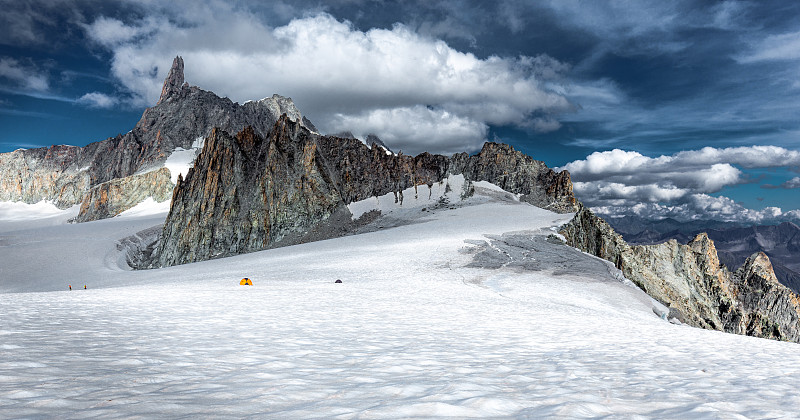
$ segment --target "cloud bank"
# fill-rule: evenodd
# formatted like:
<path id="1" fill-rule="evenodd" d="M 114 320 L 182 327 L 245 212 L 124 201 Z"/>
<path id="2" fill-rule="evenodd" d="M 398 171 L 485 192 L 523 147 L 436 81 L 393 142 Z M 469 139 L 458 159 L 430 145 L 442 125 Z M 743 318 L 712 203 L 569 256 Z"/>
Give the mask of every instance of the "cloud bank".
<path id="1" fill-rule="evenodd" d="M 556 91 L 559 77 L 570 67 L 546 55 L 509 57 L 491 56 L 484 58 L 456 50 L 441 40 L 422 35 L 399 23 L 390 28 L 362 31 L 325 13 L 294 19 L 284 26 L 270 27 L 246 12 L 234 10 L 216 11 L 214 7 L 191 14 L 186 21 L 175 21 L 162 16 L 149 16 L 133 22 L 123 22 L 115 18 L 101 17 L 84 27 L 89 38 L 113 54 L 112 73 L 130 94 L 129 101 L 137 106 L 155 104 L 172 56 L 182 55 L 186 63 L 186 77 L 189 82 L 240 102 L 270 96 L 274 93 L 292 97 L 303 112 L 324 132 L 350 131 L 360 138 L 371 132 L 385 139 L 390 147 L 409 153 L 427 151 L 445 153 L 477 149 L 486 138 L 489 125 L 511 125 L 534 131 L 551 131 L 560 127 L 557 116 L 574 109 L 566 97 Z"/>
<path id="2" fill-rule="evenodd" d="M 673 217 L 682 220 L 704 218 L 745 222 L 763 223 L 800 217 L 800 211 L 796 210 L 786 212 L 776 207 L 770 207 L 760 210 L 749 209 L 725 196 L 712 196 L 727 187 L 754 182 L 739 168 L 800 168 L 800 152 L 774 146 L 752 146 L 747 147 L 713 148 L 709 147 L 650 158 L 637 152 L 617 149 L 593 153 L 582 160 L 571 162 L 560 168 L 569 170 L 572 176 L 576 197 L 602 214 L 621 215 L 629 214 L 649 218 Z M 800 188 L 800 178 L 796 177 L 783 183 L 780 188 Z"/>

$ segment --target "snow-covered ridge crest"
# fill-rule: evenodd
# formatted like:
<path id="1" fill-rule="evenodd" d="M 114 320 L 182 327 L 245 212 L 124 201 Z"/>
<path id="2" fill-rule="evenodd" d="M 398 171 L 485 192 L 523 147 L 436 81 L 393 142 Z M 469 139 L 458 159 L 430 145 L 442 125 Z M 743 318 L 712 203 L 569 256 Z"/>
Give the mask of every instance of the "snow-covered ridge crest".
<path id="1" fill-rule="evenodd" d="M 449 176 L 431 185 L 419 185 L 402 190 L 353 202 L 347 205 L 354 221 L 369 212 L 378 211 L 382 216 L 408 214 L 409 212 L 430 211 L 455 206 L 480 204 L 492 200 L 519 202 L 520 194 L 509 193 L 496 185 L 486 181 L 479 181 L 473 182 L 465 179 L 463 174 Z"/>

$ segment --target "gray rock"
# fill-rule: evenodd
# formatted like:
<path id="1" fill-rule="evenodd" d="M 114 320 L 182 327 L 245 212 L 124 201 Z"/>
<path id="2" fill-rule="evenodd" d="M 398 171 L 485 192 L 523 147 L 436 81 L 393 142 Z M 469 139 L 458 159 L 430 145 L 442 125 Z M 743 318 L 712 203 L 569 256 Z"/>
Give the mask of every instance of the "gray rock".
<path id="1" fill-rule="evenodd" d="M 562 213 L 574 212 L 577 208 L 577 203 L 573 195 L 570 173 L 566 171 L 556 172 L 549 168 L 542 161 L 537 161 L 505 144 L 489 142 L 485 143 L 480 153 L 474 156 L 469 156 L 465 153 L 460 153 L 452 156 L 450 171 L 455 174 L 463 173 L 466 179 L 474 181 L 488 181 L 512 193 L 522 194 L 521 200 L 555 212 Z"/>
<path id="2" fill-rule="evenodd" d="M 649 226 L 635 234 L 630 231 L 639 229 L 645 225 L 627 222 L 622 218 L 611 223 L 629 244 L 657 244 L 673 238 L 683 243 L 704 231 L 714 241 L 721 261 L 731 269 L 741 266 L 753 253 L 762 252 L 768 255 L 778 280 L 796 293 L 800 293 L 800 227 L 790 221 L 777 225 L 731 226 L 724 223 L 710 221 L 690 222 L 682 225 L 676 221 L 666 219 L 662 221 L 651 222 Z M 616 227 L 614 223 L 620 224 L 621 228 Z M 627 232 L 621 229 L 632 229 Z"/>
<path id="3" fill-rule="evenodd" d="M 283 113 L 313 131 L 317 131 L 294 105 L 291 99 L 277 95 L 241 105 L 184 82 L 183 60 L 177 56 L 165 81 L 160 99 L 154 107 L 145 110 L 140 120 L 130 132 L 82 147 L 62 146 L 23 150 L 0 154 L 0 201 L 20 201 L 28 203 L 51 200 L 62 209 L 82 202 L 91 188 L 106 182 L 159 168 L 176 147 L 189 149 L 195 141 L 207 137 L 215 126 L 236 133 L 248 125 L 262 136 L 266 135 Z"/>
<path id="4" fill-rule="evenodd" d="M 673 240 L 660 244 L 630 246 L 604 221 L 582 206 L 573 219 L 561 229 L 569 245 L 613 263 L 624 275 L 652 297 L 671 308 L 671 316 L 693 326 L 735 333 L 800 342 L 800 307 L 797 295 L 777 281 L 768 257 L 763 254 L 754 254 L 738 271 L 731 273 L 720 261 L 713 241 L 704 233 L 699 234 L 686 245 L 681 245 Z"/>
<path id="5" fill-rule="evenodd" d="M 159 170 L 133 175 L 128 177 L 115 179 L 92 187 L 84 197 L 78 216 L 73 220 L 77 222 L 84 222 L 103 219 L 117 215 L 135 206 L 148 198 L 153 198 L 157 203 L 171 200 L 173 187 L 170 172 L 166 167 Z"/>
<path id="6" fill-rule="evenodd" d="M 398 202 L 402 202 L 402 190 L 438 183 L 450 174 L 463 174 L 468 181 L 500 182 L 508 191 L 523 194 L 532 202 L 557 210 L 569 211 L 574 199 L 568 172 L 557 174 L 539 162 L 535 161 L 506 145 L 486 143 L 482 151 L 473 157 L 462 154 L 451 157 L 423 153 L 415 157 L 387 154 L 379 148 L 371 148 L 356 139 L 321 136 L 283 115 L 265 139 L 250 127 L 233 136 L 216 128 L 205 141 L 203 150 L 185 179 L 179 179 L 160 245 L 156 251 L 153 266 L 167 266 L 239 254 L 313 239 L 346 229 L 340 226 L 351 218 L 345 206 L 349 203 L 394 192 Z"/>

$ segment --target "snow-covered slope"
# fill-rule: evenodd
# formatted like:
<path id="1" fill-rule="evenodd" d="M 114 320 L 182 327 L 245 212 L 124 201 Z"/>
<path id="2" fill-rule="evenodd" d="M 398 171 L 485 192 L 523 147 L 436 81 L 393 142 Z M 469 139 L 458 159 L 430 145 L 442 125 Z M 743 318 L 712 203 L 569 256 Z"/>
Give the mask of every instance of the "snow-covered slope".
<path id="1" fill-rule="evenodd" d="M 0 315 L 0 418 L 19 417 L 193 417 L 269 418 L 550 417 L 742 418 L 793 417 L 800 402 L 800 355 L 797 345 L 674 325 L 659 317 L 650 298 L 628 284 L 606 263 L 545 238 L 569 218 L 530 206 L 491 190 L 478 188 L 470 206 L 415 206 L 396 213 L 407 223 L 369 233 L 158 270 L 126 271 L 119 240 L 162 222 L 165 215 L 142 212 L 86 224 L 14 228 L 10 221 L 0 225 Z M 238 286 L 241 277 L 251 278 L 255 286 Z"/>

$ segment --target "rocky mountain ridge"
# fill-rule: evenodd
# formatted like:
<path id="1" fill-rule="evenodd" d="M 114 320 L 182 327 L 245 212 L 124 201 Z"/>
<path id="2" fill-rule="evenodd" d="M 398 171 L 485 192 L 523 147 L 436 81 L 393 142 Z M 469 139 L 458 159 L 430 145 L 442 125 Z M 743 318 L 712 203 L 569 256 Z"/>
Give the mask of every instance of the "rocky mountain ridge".
<path id="1" fill-rule="evenodd" d="M 249 127 L 234 135 L 215 128 L 185 179 L 180 178 L 174 190 L 171 207 L 158 248 L 154 254 L 153 266 L 168 266 L 255 251 L 295 241 L 330 219 L 335 214 L 350 214 L 346 204 L 390 193 L 402 204 L 404 189 L 433 185 L 451 174 L 463 174 L 466 179 L 489 181 L 510 192 L 521 194 L 521 200 L 555 211 L 565 212 L 574 211 L 576 205 L 568 172 L 557 173 L 506 144 L 486 143 L 480 153 L 473 156 L 463 153 L 449 157 L 424 153 L 414 157 L 389 153 L 377 144 L 372 149 L 357 139 L 318 135 L 284 115 L 277 122 L 265 138 Z"/>
<path id="2" fill-rule="evenodd" d="M 612 219 L 610 223 L 627 242 L 634 245 L 645 245 L 661 243 L 671 239 L 684 243 L 703 231 L 715 242 L 721 262 L 731 269 L 741 266 L 753 253 L 762 252 L 769 256 L 778 281 L 800 294 L 800 227 L 790 222 L 773 225 L 740 226 L 709 222 L 707 227 L 702 227 L 704 222 L 686 224 L 674 223 L 668 220 L 652 222 L 645 224 L 635 224 Z"/>
<path id="3" fill-rule="evenodd" d="M 561 232 L 568 244 L 588 253 L 612 262 L 629 279 L 655 299 L 670 307 L 670 316 L 692 326 L 760 337 L 800 342 L 800 298 L 777 280 L 768 257 L 761 252 L 752 254 L 739 269 L 732 272 L 720 262 L 714 242 L 704 233 L 699 234 L 684 246 L 673 240 L 654 245 L 630 245 L 603 220 L 582 205 L 572 221 L 563 227 Z"/>
<path id="4" fill-rule="evenodd" d="M 184 82 L 184 59 L 176 56 L 162 89 L 162 93 L 156 105 L 144 111 L 141 119 L 130 132 L 82 147 L 62 146 L 22 150 L 0 154 L 0 201 L 20 201 L 32 204 L 46 199 L 63 208 L 82 203 L 87 197 L 91 199 L 90 189 L 106 182 L 161 168 L 171 152 L 177 148 L 189 149 L 196 139 L 208 136 L 214 127 L 237 132 L 248 126 L 261 135 L 266 135 L 281 115 L 286 114 L 315 132 L 314 125 L 304 117 L 290 99 L 277 95 L 241 105 Z M 98 215 L 113 216 L 113 214 L 98 213 L 94 215 L 82 214 L 80 220 L 91 220 Z M 166 185 L 155 185 L 154 196 Z"/>
<path id="5" fill-rule="evenodd" d="M 368 137 L 371 147 L 354 138 L 320 135 L 289 99 L 277 95 L 242 105 L 185 83 L 182 58 L 176 56 L 156 105 L 146 111 L 131 132 L 83 147 L 59 146 L 0 154 L 0 201 L 36 202 L 49 199 L 62 208 L 81 203 L 79 222 L 114 216 L 151 196 L 159 201 L 171 198 L 171 209 L 160 234 L 147 232 L 148 243 L 132 241 L 143 257 L 131 259 L 137 268 L 169 266 L 238 254 L 325 237 L 331 229 L 338 232 L 353 221 L 347 204 L 391 193 L 399 204 L 410 187 L 423 192 L 452 175 L 462 175 L 468 182 L 487 181 L 520 196 L 521 201 L 558 212 L 578 212 L 562 232 L 570 245 L 613 262 L 626 276 L 654 298 L 671 307 L 671 316 L 693 326 L 785 340 L 800 341 L 800 299 L 776 279 L 774 267 L 764 253 L 751 254 L 735 272 L 724 266 L 714 242 L 705 234 L 695 235 L 685 246 L 673 240 L 657 245 L 631 246 L 604 221 L 576 203 L 568 171 L 558 172 L 502 143 L 486 143 L 477 155 L 461 153 L 449 157 L 424 153 L 414 157 L 392 152 L 376 138 Z M 205 143 L 192 168 L 173 185 L 164 163 L 172 151 L 189 148 L 200 139 Z"/>
<path id="6" fill-rule="evenodd" d="M 174 185 L 171 181 L 169 168 L 161 168 L 161 169 L 115 179 L 93 186 L 86 194 L 82 202 L 78 216 L 72 221 L 77 222 L 84 222 L 112 217 L 132 208 L 146 199 L 151 198 L 157 202 L 163 202 L 171 198 Z"/>

